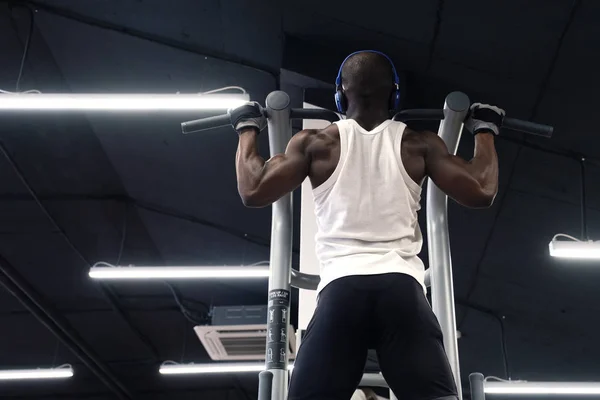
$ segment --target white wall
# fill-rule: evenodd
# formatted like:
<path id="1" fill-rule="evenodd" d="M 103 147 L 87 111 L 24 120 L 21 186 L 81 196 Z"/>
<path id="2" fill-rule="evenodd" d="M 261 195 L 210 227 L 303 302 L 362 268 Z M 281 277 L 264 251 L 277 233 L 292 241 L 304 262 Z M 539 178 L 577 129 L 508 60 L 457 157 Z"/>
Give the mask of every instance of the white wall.
<path id="1" fill-rule="evenodd" d="M 320 274 L 320 268 L 315 249 L 315 236 L 317 232 L 317 227 L 314 212 L 314 204 L 311 184 L 308 178 L 302 183 L 301 192 L 300 253 L 300 259 L 299 266 L 301 272 L 312 274 Z M 306 330 L 316 307 L 317 296 L 315 291 L 300 290 L 299 297 L 298 324 L 298 329 Z M 330 122 L 319 120 L 303 120 L 303 129 L 322 129 L 328 126 Z M 320 108 L 309 103 L 304 103 L 303 108 Z"/>

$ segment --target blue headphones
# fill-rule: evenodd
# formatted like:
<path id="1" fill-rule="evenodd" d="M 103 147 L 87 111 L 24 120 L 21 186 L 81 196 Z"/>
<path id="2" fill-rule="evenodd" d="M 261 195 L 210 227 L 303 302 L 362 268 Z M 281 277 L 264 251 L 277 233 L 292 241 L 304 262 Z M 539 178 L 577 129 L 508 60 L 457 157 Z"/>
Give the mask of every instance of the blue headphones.
<path id="1" fill-rule="evenodd" d="M 390 110 L 394 110 L 398 108 L 400 101 L 399 77 L 392 61 L 386 54 L 373 50 L 364 50 L 355 52 L 346 57 L 346 58 L 341 65 L 335 82 L 336 87 L 335 102 L 337 108 L 340 113 L 344 114 L 347 109 L 347 100 L 342 88 L 342 70 L 345 63 L 352 56 L 360 53 L 367 52 L 375 53 L 383 56 L 390 62 L 394 77 L 395 90 L 392 93 L 390 100 Z"/>

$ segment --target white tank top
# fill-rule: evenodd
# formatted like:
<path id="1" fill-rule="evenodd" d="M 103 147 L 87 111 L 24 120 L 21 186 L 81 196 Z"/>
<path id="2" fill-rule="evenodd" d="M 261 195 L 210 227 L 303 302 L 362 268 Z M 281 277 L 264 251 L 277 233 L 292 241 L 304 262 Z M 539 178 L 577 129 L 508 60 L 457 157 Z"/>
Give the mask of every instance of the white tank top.
<path id="1" fill-rule="evenodd" d="M 404 123 L 387 120 L 369 132 L 353 120 L 336 121 L 340 135 L 340 156 L 338 164 L 331 176 L 322 184 L 313 190 L 318 231 L 316 237 L 316 252 L 321 268 L 321 280 L 318 292 L 335 279 L 352 275 L 368 275 L 390 273 L 403 273 L 413 277 L 426 289 L 424 283 L 424 265 L 418 256 L 422 247 L 422 237 L 416 213 L 420 208 L 421 186 L 411 179 L 404 167 L 401 157 L 401 141 L 406 127 Z"/>

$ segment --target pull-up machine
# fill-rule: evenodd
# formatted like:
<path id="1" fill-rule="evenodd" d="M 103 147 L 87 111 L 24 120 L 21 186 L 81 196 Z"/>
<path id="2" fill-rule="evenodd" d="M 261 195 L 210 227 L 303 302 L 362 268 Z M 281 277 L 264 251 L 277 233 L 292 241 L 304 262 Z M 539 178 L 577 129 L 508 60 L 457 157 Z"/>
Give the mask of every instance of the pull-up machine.
<path id="1" fill-rule="evenodd" d="M 316 290 L 320 276 L 302 273 L 291 268 L 293 231 L 292 197 L 289 193 L 274 203 L 272 209 L 272 219 L 267 331 L 274 334 L 268 336 L 266 347 L 266 369 L 259 374 L 259 400 L 283 400 L 287 399 L 288 375 L 288 345 L 287 328 L 290 312 L 290 286 L 302 289 Z M 454 302 L 450 246 L 448 233 L 447 196 L 430 182 L 427 193 L 427 221 L 432 308 L 440 323 L 444 337 L 444 344 L 461 398 L 461 390 Z M 291 119 L 315 119 L 333 122 L 339 120 L 339 115 L 332 111 L 321 109 L 290 109 L 290 97 L 283 91 L 274 91 L 267 96 L 264 110 L 268 120 L 269 147 L 271 156 L 283 153 L 292 135 Z M 456 154 L 463 124 L 470 106 L 470 99 L 464 93 L 454 92 L 447 96 L 443 109 L 418 109 L 401 111 L 393 118 L 400 121 L 421 120 L 440 120 L 439 134 L 452 154 Z M 230 125 L 229 114 L 181 123 L 183 133 L 190 133 Z M 546 137 L 552 136 L 552 127 L 505 117 L 502 127 Z M 364 386 L 385 386 L 385 382 L 380 375 L 367 374 L 363 379 Z"/>

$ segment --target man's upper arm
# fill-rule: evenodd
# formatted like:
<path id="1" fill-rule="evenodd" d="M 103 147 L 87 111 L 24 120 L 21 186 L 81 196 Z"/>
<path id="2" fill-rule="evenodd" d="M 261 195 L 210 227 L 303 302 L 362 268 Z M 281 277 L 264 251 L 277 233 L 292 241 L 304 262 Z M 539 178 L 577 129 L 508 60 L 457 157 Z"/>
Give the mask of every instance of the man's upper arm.
<path id="1" fill-rule="evenodd" d="M 426 145 L 425 163 L 426 173 L 437 186 L 450 197 L 464 206 L 477 208 L 489 206 L 489 199 L 484 195 L 480 184 L 474 176 L 469 172 L 468 167 L 469 163 L 461 158 L 450 154 L 445 143 L 437 134 L 430 132 L 424 132 L 423 135 Z"/>
<path id="2" fill-rule="evenodd" d="M 260 207 L 267 206 L 297 188 L 305 179 L 308 175 L 310 170 L 311 157 L 308 148 L 313 136 L 313 131 L 309 130 L 305 130 L 300 132 L 293 136 L 288 145 L 284 154 L 279 154 L 266 161 L 265 165 L 262 172 L 259 184 L 252 196 L 249 206 Z"/>

